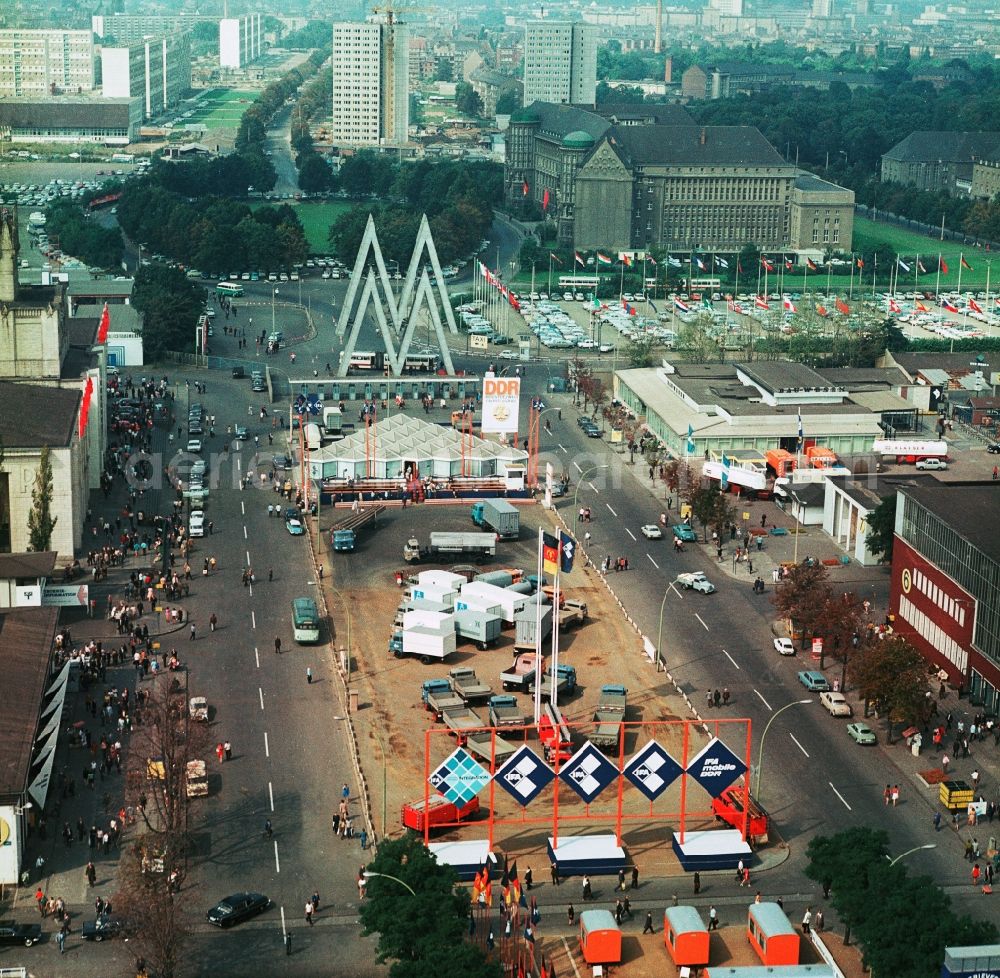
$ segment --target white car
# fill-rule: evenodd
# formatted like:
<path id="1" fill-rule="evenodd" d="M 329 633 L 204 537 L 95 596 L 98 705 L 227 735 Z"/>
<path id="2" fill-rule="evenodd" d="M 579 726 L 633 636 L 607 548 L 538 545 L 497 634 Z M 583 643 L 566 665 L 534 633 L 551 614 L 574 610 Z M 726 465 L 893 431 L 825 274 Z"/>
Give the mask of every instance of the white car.
<path id="1" fill-rule="evenodd" d="M 193 438 L 188 441 L 186 450 L 190 453 L 199 454 L 202 450 L 202 440 L 195 438 Z"/>
<path id="2" fill-rule="evenodd" d="M 834 716 L 852 716 L 852 709 L 843 694 L 839 692 L 829 691 L 826 692 L 821 692 L 819 698 L 822 705 Z"/>
<path id="3" fill-rule="evenodd" d="M 663 535 L 661 527 L 656 524 L 646 524 L 641 527 L 640 531 L 645 538 L 649 539 L 662 539 Z"/>
<path id="4" fill-rule="evenodd" d="M 500 352 L 498 356 L 499 359 L 508 360 L 515 360 L 520 359 L 520 354 L 512 350 L 505 350 Z"/>
<path id="5" fill-rule="evenodd" d="M 946 462 L 939 458 L 932 458 L 917 459 L 915 467 L 919 470 L 946 470 L 948 467 Z"/>
<path id="6" fill-rule="evenodd" d="M 775 638 L 773 641 L 774 648 L 780 655 L 787 656 L 794 656 L 796 652 L 793 642 L 790 638 Z"/>
<path id="7" fill-rule="evenodd" d="M 203 510 L 193 510 L 189 517 L 189 537 L 203 537 L 205 534 L 205 519 Z"/>

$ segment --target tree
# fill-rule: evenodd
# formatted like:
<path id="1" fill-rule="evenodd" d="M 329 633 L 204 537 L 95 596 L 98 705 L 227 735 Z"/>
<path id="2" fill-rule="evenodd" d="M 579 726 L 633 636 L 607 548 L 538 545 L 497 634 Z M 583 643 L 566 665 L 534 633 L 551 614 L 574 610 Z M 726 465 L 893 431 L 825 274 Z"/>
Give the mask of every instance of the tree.
<path id="1" fill-rule="evenodd" d="M 53 475 L 49 445 L 44 445 L 41 450 L 39 463 L 32 491 L 32 507 L 28 514 L 29 550 L 36 552 L 49 551 L 52 534 L 59 518 L 52 515 L 51 508 L 53 496 Z"/>
<path id="2" fill-rule="evenodd" d="M 710 316 L 703 314 L 699 314 L 694 321 L 682 323 L 679 330 L 677 346 L 685 358 L 696 363 L 703 363 L 722 360 L 725 356 L 724 349 L 712 332 L 713 323 Z"/>
<path id="3" fill-rule="evenodd" d="M 820 563 L 801 563 L 793 567 L 774 591 L 772 602 L 780 618 L 795 622 L 801 627 L 804 646 L 817 632 L 823 609 L 831 596 L 828 570 Z"/>
<path id="4" fill-rule="evenodd" d="M 629 341 L 623 352 L 626 359 L 631 367 L 639 368 L 650 367 L 653 363 L 653 349 L 654 341 L 652 337 L 647 334 L 642 334 Z"/>
<path id="5" fill-rule="evenodd" d="M 434 81 L 449 82 L 453 81 L 453 66 L 451 61 L 446 56 L 439 59 L 434 76 Z"/>
<path id="6" fill-rule="evenodd" d="M 496 115 L 507 115 L 516 112 L 521 106 L 521 96 L 515 87 L 503 92 L 498 96 L 496 104 Z"/>
<path id="7" fill-rule="evenodd" d="M 705 542 L 708 540 L 708 526 L 716 524 L 720 501 L 720 492 L 715 486 L 695 488 L 687 501 L 691 507 L 693 515 L 702 524 Z M 722 502 L 727 503 L 723 498 Z"/>
<path id="8" fill-rule="evenodd" d="M 874 510 L 870 512 L 867 519 L 868 529 L 866 540 L 867 547 L 875 556 L 880 556 L 883 561 L 888 562 L 892 559 L 897 500 L 897 495 L 894 493 L 881 500 Z"/>
<path id="9" fill-rule="evenodd" d="M 473 116 L 478 116 L 482 114 L 483 108 L 482 100 L 471 84 L 464 82 L 459 82 L 456 86 L 456 107 L 458 111 L 466 115 Z"/>
<path id="10" fill-rule="evenodd" d="M 186 279 L 184 272 L 179 269 L 156 264 L 141 266 L 136 274 L 133 292 L 133 304 L 143 317 L 143 331 L 144 349 L 148 360 L 156 360 L 167 350 L 188 350 L 193 345 L 196 325 L 205 303 L 205 289 Z"/>
<path id="11" fill-rule="evenodd" d="M 866 700 L 866 716 L 868 704 L 873 704 L 876 711 L 885 714 L 888 726 L 888 737 L 891 744 L 895 723 L 924 722 L 927 718 L 927 665 L 925 660 L 904 637 L 889 635 L 882 638 L 870 640 L 854 653 L 849 664 L 848 676 Z"/>
<path id="12" fill-rule="evenodd" d="M 367 898 L 360 906 L 360 916 L 364 935 L 378 934 L 377 955 L 379 962 L 390 961 L 389 978 L 466 978 L 470 975 L 499 978 L 500 970 L 496 963 L 488 961 L 480 948 L 465 942 L 470 909 L 468 892 L 456 885 L 457 879 L 451 867 L 440 864 L 415 835 L 400 839 L 384 840 L 368 870 L 391 878 L 373 876 L 368 879 Z"/>

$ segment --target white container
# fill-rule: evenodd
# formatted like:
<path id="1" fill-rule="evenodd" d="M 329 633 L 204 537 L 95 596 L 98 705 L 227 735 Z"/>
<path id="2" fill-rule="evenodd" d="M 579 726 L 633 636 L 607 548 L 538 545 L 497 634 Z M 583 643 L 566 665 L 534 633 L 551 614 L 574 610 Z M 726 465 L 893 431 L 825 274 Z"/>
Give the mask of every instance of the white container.
<path id="1" fill-rule="evenodd" d="M 453 630 L 449 633 L 443 634 L 433 630 L 418 627 L 409 629 L 404 628 L 402 635 L 403 651 L 405 655 L 443 659 L 456 650 L 456 636 Z"/>
<path id="2" fill-rule="evenodd" d="M 462 598 L 475 597 L 488 601 L 492 605 L 499 606 L 499 613 L 505 622 L 513 623 L 515 614 L 526 606 L 527 599 L 526 595 L 484 583 L 475 581 L 467 584 L 462 588 Z"/>
<path id="3" fill-rule="evenodd" d="M 403 626 L 404 630 L 415 628 L 430 630 L 441 634 L 454 633 L 455 627 L 453 614 L 419 609 L 405 611 L 403 618 Z"/>
<path id="4" fill-rule="evenodd" d="M 418 585 L 449 590 L 458 590 L 466 582 L 466 578 L 462 575 L 439 569 L 423 570 L 417 574 Z"/>

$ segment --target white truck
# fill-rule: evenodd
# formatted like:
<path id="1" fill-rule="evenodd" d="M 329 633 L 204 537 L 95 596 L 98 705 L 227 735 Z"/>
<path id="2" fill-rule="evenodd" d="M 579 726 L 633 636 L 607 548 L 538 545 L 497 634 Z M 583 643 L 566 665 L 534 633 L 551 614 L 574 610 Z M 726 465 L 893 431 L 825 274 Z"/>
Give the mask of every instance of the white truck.
<path id="1" fill-rule="evenodd" d="M 705 576 L 702 572 L 690 572 L 677 575 L 677 583 L 685 589 L 698 591 L 707 594 L 715 593 L 716 588 Z"/>
<path id="2" fill-rule="evenodd" d="M 442 661 L 456 651 L 456 636 L 454 630 L 446 631 L 423 627 L 412 627 L 394 633 L 390 639 L 389 648 L 397 658 L 412 656 L 420 659 L 422 663 L 429 664 L 436 659 Z"/>
<path id="3" fill-rule="evenodd" d="M 460 556 L 481 561 L 496 555 L 496 535 L 492 533 L 436 532 L 430 534 L 429 546 L 423 548 L 416 537 L 408 539 L 403 551 L 404 560 L 411 563 L 423 560 L 448 559 Z"/>

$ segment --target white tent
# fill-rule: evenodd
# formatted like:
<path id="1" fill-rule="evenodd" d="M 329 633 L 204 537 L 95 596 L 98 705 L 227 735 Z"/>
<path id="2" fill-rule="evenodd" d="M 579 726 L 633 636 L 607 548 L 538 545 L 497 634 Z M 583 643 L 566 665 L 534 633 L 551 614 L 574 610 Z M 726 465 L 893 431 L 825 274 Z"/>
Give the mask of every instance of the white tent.
<path id="1" fill-rule="evenodd" d="M 347 438 L 310 453 L 310 478 L 362 479 L 368 476 L 380 479 L 404 478 L 408 469 L 423 478 L 445 479 L 463 476 L 462 435 L 459 431 L 415 417 L 399 414 L 376 422 L 368 431 L 367 436 L 373 459 L 372 471 L 366 471 L 366 432 L 363 428 Z M 514 446 L 488 440 L 477 435 L 465 435 L 465 475 L 476 478 L 497 476 L 502 478 L 510 467 L 523 468 L 527 461 L 527 453 Z"/>

